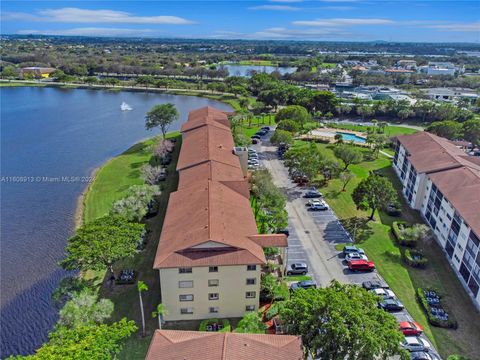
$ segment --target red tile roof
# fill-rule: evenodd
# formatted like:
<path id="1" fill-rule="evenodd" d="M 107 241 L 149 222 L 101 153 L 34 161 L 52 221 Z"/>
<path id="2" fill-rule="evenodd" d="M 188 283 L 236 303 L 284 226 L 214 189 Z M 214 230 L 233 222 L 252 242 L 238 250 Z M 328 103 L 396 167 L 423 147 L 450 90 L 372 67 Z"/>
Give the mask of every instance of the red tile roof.
<path id="1" fill-rule="evenodd" d="M 229 128 L 223 129 L 206 123 L 205 125 L 183 133 L 182 146 L 177 165 L 177 170 L 181 170 L 208 161 L 216 161 L 228 165 L 240 168 L 240 164 L 237 156 L 233 154 L 234 142 Z"/>
<path id="2" fill-rule="evenodd" d="M 304 359 L 301 338 L 296 336 L 284 335 L 251 334 L 235 333 L 203 332 L 168 330 L 156 330 L 151 342 L 145 360 L 300 360 Z"/>
<path id="3" fill-rule="evenodd" d="M 171 194 L 154 264 L 154 268 L 179 267 L 177 261 L 182 260 L 182 265 L 185 266 L 185 261 L 193 255 L 189 254 L 200 250 L 191 248 L 210 242 L 218 243 L 230 248 L 232 255 L 226 256 L 224 247 L 220 247 L 221 256 L 213 257 L 217 252 L 210 249 L 211 254 L 208 261 L 215 262 L 208 265 L 260 264 L 265 262 L 262 247 L 248 237 L 257 234 L 257 229 L 248 198 L 225 185 L 218 182 L 200 179 L 196 184 L 179 190 Z M 192 260 L 191 266 L 204 264 L 200 259 Z M 238 250 L 247 250 L 242 253 Z"/>
<path id="4" fill-rule="evenodd" d="M 480 234 L 480 163 L 477 158 L 467 155 L 448 140 L 426 132 L 421 132 L 411 135 L 402 135 L 397 137 L 398 141 L 404 146 L 408 153 L 407 157 L 418 173 L 427 173 L 428 176 L 439 189 L 476 234 Z"/>
<path id="5" fill-rule="evenodd" d="M 163 268 L 226 265 L 259 264 L 266 262 L 262 246 L 286 246 L 286 239 L 283 235 L 259 236 L 249 200 L 250 195 L 248 185 L 241 169 L 239 159 L 233 152 L 234 143 L 230 128 L 226 126 L 228 122 L 227 116 L 219 110 L 207 107 L 190 112 L 188 123 L 193 122 L 195 126 L 185 126 L 178 164 L 179 180 L 178 190 L 170 195 L 170 197 L 154 264 L 154 268 Z"/>

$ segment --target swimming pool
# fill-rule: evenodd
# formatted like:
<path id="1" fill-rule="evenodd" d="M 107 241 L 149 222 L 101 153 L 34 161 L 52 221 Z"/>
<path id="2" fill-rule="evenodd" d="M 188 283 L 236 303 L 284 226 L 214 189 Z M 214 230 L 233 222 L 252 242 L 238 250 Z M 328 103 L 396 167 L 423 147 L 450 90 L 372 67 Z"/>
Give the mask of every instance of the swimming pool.
<path id="1" fill-rule="evenodd" d="M 362 137 L 358 136 L 354 134 L 342 132 L 336 132 L 336 134 L 340 134 L 341 135 L 343 140 L 346 141 L 352 141 L 361 143 L 365 143 L 366 141 L 366 139 Z"/>

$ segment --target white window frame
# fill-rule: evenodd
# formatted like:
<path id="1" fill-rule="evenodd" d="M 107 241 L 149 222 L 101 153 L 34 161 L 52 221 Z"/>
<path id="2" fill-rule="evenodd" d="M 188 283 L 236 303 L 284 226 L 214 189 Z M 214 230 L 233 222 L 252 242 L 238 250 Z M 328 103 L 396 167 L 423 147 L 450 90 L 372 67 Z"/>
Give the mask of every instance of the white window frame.
<path id="1" fill-rule="evenodd" d="M 208 286 L 211 287 L 215 287 L 219 286 L 219 279 L 209 279 L 208 282 Z M 210 283 L 212 282 L 216 282 L 216 284 L 214 283 Z"/>
<path id="2" fill-rule="evenodd" d="M 246 285 L 256 285 L 256 280 L 258 279 L 254 278 L 247 278 L 246 281 Z M 248 282 L 251 281 L 253 280 L 253 282 L 251 283 Z"/>
<path id="3" fill-rule="evenodd" d="M 256 298 L 256 292 L 254 291 L 248 291 L 245 293 L 245 297 L 248 298 Z M 254 295 L 252 296 L 249 295 Z"/>
<path id="4" fill-rule="evenodd" d="M 219 308 L 218 306 L 216 307 L 209 307 L 209 313 L 219 313 Z"/>
<path id="5" fill-rule="evenodd" d="M 180 314 L 185 315 L 190 315 L 194 313 L 194 311 L 193 307 L 188 307 L 190 308 L 180 308 Z"/>
<path id="6" fill-rule="evenodd" d="M 194 301 L 194 295 L 192 294 L 180 294 L 179 297 L 179 301 L 182 302 L 187 302 Z M 183 300 L 182 298 L 183 296 Z"/>
<path id="7" fill-rule="evenodd" d="M 178 287 L 181 288 L 193 288 L 194 286 L 193 280 L 182 280 L 184 281 L 179 281 L 178 283 Z M 191 283 L 191 286 L 186 286 L 186 285 L 190 284 L 188 283 Z"/>

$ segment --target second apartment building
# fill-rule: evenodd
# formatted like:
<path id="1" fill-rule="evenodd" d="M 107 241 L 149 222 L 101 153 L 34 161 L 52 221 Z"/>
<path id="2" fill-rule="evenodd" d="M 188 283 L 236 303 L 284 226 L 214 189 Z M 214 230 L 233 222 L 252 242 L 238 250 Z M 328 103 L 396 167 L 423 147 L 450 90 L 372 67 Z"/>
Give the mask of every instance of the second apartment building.
<path id="1" fill-rule="evenodd" d="M 234 143 L 228 119 L 225 113 L 210 107 L 206 107 L 191 112 L 186 123 L 182 127 L 182 145 L 177 166 L 179 177 L 178 190 L 171 194 L 153 267 L 159 271 L 162 302 L 167 310 L 166 321 L 234 317 L 241 317 L 248 311 L 257 311 L 259 306 L 261 268 L 266 262 L 262 247 L 287 247 L 287 240 L 284 234 L 259 235 L 251 208 L 249 186 L 238 156 L 234 152 Z"/>
<path id="2" fill-rule="evenodd" d="M 396 146 L 393 166 L 402 184 L 403 193 L 410 207 L 418 210 L 432 229 L 438 243 L 441 247 L 460 280 L 471 297 L 476 307 L 480 309 L 480 157 L 469 156 L 448 140 L 426 132 L 421 132 L 411 135 L 401 135 L 396 138 Z"/>

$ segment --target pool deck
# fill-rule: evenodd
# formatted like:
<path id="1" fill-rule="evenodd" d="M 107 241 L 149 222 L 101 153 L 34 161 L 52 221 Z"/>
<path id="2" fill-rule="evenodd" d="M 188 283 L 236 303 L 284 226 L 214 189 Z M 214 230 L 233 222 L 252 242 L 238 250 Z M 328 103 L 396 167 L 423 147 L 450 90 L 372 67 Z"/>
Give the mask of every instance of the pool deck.
<path id="1" fill-rule="evenodd" d="M 341 133 L 349 134 L 364 138 L 366 139 L 367 135 L 361 132 L 348 130 L 339 129 L 323 128 L 320 128 L 312 130 L 307 134 L 305 134 L 298 137 L 298 139 L 305 140 L 322 141 L 331 143 L 335 143 L 336 141 L 334 138 L 335 135 L 340 132 Z M 364 142 L 354 141 L 354 145 L 369 146 Z"/>

